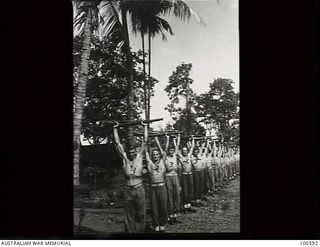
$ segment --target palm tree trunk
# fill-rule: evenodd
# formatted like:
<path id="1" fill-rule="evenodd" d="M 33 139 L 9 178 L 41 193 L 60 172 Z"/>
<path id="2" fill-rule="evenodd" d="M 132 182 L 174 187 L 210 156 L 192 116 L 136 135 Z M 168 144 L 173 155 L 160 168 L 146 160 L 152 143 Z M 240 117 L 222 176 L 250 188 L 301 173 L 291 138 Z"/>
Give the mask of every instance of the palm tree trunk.
<path id="1" fill-rule="evenodd" d="M 84 32 L 82 49 L 81 64 L 79 69 L 80 71 L 78 79 L 78 84 L 75 98 L 74 121 L 74 180 L 74 184 L 79 186 L 80 182 L 79 170 L 80 148 L 80 138 L 82 121 L 83 109 L 85 100 L 85 96 L 89 69 L 90 49 L 92 30 L 92 10 L 89 10 L 86 19 L 84 26 Z"/>
<path id="2" fill-rule="evenodd" d="M 144 53 L 145 55 L 145 47 L 144 38 L 144 34 L 141 30 L 142 47 L 143 55 L 143 79 L 144 95 L 144 99 L 145 115 L 145 119 L 149 118 L 148 117 L 148 110 L 147 97 L 147 93 L 146 76 L 146 70 L 145 57 Z"/>
<path id="3" fill-rule="evenodd" d="M 127 80 L 128 86 L 127 108 L 128 119 L 130 120 L 134 120 L 134 99 L 133 78 L 133 60 L 130 48 L 129 36 L 127 18 L 127 10 L 125 6 L 123 6 L 121 10 L 122 22 L 124 33 L 124 46 L 127 58 L 128 68 Z M 133 134 L 133 127 L 128 125 L 127 144 L 129 146 L 133 146 L 134 137 Z"/>
<path id="4" fill-rule="evenodd" d="M 148 60 L 149 58 L 148 73 L 148 118 L 147 118 L 149 121 L 150 117 L 150 113 L 151 105 L 150 107 L 151 90 L 151 34 L 149 29 L 148 37 L 148 41 L 149 49 L 148 53 L 149 55 Z M 150 130 L 150 125 L 148 122 L 148 127 Z"/>

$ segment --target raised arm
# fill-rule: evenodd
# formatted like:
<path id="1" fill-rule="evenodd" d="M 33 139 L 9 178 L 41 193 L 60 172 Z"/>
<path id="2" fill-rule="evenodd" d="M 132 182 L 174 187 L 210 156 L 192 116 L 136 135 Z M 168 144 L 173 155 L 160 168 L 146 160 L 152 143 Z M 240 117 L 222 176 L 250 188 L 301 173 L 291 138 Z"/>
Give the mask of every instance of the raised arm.
<path id="1" fill-rule="evenodd" d="M 145 156 L 148 163 L 151 162 L 150 156 L 148 151 L 149 150 L 145 149 Z"/>
<path id="2" fill-rule="evenodd" d="M 195 141 L 192 135 L 192 140 L 190 149 L 188 155 L 189 156 L 191 156 L 192 155 L 195 144 Z"/>
<path id="3" fill-rule="evenodd" d="M 120 140 L 117 128 L 119 126 L 118 122 L 117 124 L 113 126 L 113 130 L 116 146 L 117 149 L 119 153 L 122 157 L 122 158 L 127 159 L 127 157 L 122 145 L 120 141 Z"/>
<path id="4" fill-rule="evenodd" d="M 209 139 L 206 137 L 204 142 L 203 142 L 201 146 L 201 150 L 199 152 L 199 156 L 205 155 L 206 157 L 208 153 Z"/>
<path id="5" fill-rule="evenodd" d="M 166 138 L 165 151 L 166 152 L 168 152 L 169 144 L 169 135 L 166 134 L 165 136 Z"/>
<path id="6" fill-rule="evenodd" d="M 213 146 L 211 154 L 214 158 L 215 156 L 216 158 L 217 150 L 216 144 L 214 139 L 213 142 Z"/>
<path id="7" fill-rule="evenodd" d="M 155 137 L 156 142 L 162 156 L 162 159 L 165 160 L 167 156 L 167 151 L 164 151 L 161 147 L 160 143 L 157 137 Z"/>
<path id="8" fill-rule="evenodd" d="M 191 149 L 191 145 L 192 145 L 190 141 L 187 141 L 187 146 L 189 150 Z"/>
<path id="9" fill-rule="evenodd" d="M 213 143 L 214 145 L 214 139 L 210 144 L 209 142 L 208 156 L 210 156 L 214 157 L 214 151 L 215 153 L 214 147 Z"/>
<path id="10" fill-rule="evenodd" d="M 178 136 L 179 140 L 178 141 L 179 143 L 177 143 L 177 139 L 175 138 L 173 138 L 173 144 L 175 148 L 175 154 L 180 157 L 182 156 L 179 149 L 180 142 L 180 135 Z"/>
<path id="11" fill-rule="evenodd" d="M 161 146 L 159 141 L 158 137 L 155 137 L 155 140 L 158 147 L 160 151 L 161 155 L 165 154 L 164 153 L 164 151 Z"/>
<path id="12" fill-rule="evenodd" d="M 205 147 L 204 154 L 206 158 L 209 153 L 209 148 L 210 146 L 209 142 L 209 138 L 207 138 L 205 144 L 206 145 Z"/>
<path id="13" fill-rule="evenodd" d="M 177 155 L 179 151 L 180 141 L 180 134 L 178 134 L 177 141 L 177 143 L 175 139 L 174 139 L 175 153 Z"/>
<path id="14" fill-rule="evenodd" d="M 138 155 L 142 155 L 146 148 L 148 137 L 148 129 L 147 124 L 142 121 L 143 122 L 141 122 L 144 127 L 144 137 L 141 143 L 140 149 Z"/>
<path id="15" fill-rule="evenodd" d="M 218 153 L 218 157 L 221 158 L 222 154 L 222 146 L 220 142 Z"/>

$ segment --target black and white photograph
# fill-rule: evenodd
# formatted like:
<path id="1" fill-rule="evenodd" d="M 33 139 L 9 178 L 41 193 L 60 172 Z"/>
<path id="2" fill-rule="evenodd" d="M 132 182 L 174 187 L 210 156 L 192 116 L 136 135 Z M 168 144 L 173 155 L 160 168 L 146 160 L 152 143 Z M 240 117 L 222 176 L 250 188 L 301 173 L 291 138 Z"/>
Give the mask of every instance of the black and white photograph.
<path id="1" fill-rule="evenodd" d="M 74 233 L 76 237 L 94 237 L 103 238 L 115 234 L 208 233 L 240 233 L 240 120 L 238 0 L 194 0 L 190 1 L 174 0 L 105 0 L 99 1 L 72 1 L 73 11 L 73 197 Z"/>

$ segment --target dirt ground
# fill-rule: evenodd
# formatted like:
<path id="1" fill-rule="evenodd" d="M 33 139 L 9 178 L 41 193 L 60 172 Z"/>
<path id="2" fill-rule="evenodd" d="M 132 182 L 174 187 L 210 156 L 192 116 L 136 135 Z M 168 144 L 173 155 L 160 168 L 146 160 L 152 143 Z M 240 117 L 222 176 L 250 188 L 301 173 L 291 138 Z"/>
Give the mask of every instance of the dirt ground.
<path id="1" fill-rule="evenodd" d="M 166 225 L 166 233 L 201 233 L 240 232 L 240 177 L 237 177 L 227 185 L 226 185 L 213 197 L 208 197 L 208 200 L 204 202 L 205 206 L 199 207 L 193 207 L 198 211 L 195 213 L 179 214 L 179 219 L 184 223 L 175 225 Z M 80 228 L 79 223 L 80 208 L 75 208 L 74 211 L 75 234 L 84 236 L 86 235 L 103 237 L 102 236 L 112 233 L 124 233 L 124 219 L 123 208 L 112 207 L 110 206 L 107 208 L 84 208 L 84 217 Z M 150 222 L 150 216 L 147 210 L 146 223 Z"/>

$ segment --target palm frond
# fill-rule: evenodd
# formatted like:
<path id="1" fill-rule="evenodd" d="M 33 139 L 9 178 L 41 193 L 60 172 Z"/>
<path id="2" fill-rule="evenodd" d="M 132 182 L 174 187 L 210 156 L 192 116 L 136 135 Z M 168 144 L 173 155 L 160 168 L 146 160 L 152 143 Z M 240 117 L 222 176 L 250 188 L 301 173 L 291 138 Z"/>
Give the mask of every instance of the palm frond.
<path id="1" fill-rule="evenodd" d="M 73 1 L 73 5 L 75 13 L 76 14 L 74 18 L 74 27 L 77 28 L 78 32 L 81 33 L 84 25 L 83 25 L 88 15 L 89 11 L 91 11 L 92 21 L 92 25 L 95 30 L 99 25 L 99 11 L 98 6 L 100 2 L 100 1 L 95 0 L 97 1 Z"/>
<path id="2" fill-rule="evenodd" d="M 204 21 L 199 14 L 186 4 L 184 1 L 180 0 L 170 0 L 172 3 L 172 7 L 173 15 L 178 18 L 184 21 L 188 21 L 192 18 L 193 18 L 198 22 L 203 25 L 205 25 L 205 23 Z M 163 12 L 164 14 L 168 14 L 168 11 L 167 12 Z M 170 14 L 171 12 L 171 11 L 169 12 Z"/>
<path id="3" fill-rule="evenodd" d="M 123 34 L 122 24 L 119 17 L 120 10 L 119 6 L 119 2 L 117 1 L 107 0 L 109 1 L 102 1 L 100 7 L 100 11 L 102 19 L 103 17 L 104 22 L 102 26 L 102 32 L 104 36 L 107 36 L 109 32 L 111 32 L 116 31 L 113 29 L 116 29 Z"/>
<path id="4" fill-rule="evenodd" d="M 170 25 L 167 21 L 162 18 L 158 16 L 154 16 L 151 23 L 149 23 L 149 25 L 148 29 L 151 36 L 153 39 L 157 34 L 161 34 L 162 36 L 162 38 L 165 42 L 167 39 L 165 33 L 167 32 L 171 35 L 173 35 L 173 33 L 172 29 Z"/>
<path id="5" fill-rule="evenodd" d="M 109 0 L 107 1 L 102 1 L 100 6 L 99 6 L 101 17 L 102 17 L 104 21 L 102 25 L 101 24 L 102 35 L 108 42 L 112 42 L 116 44 L 120 49 L 123 45 L 124 35 L 123 27 L 119 17 L 120 9 L 119 1 L 113 0 Z"/>

